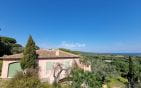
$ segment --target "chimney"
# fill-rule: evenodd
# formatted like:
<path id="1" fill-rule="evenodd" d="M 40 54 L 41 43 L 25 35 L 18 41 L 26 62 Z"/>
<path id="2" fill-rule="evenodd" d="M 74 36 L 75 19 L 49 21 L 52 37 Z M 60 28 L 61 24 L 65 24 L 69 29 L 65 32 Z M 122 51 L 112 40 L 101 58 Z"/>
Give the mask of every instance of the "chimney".
<path id="1" fill-rule="evenodd" d="M 59 56 L 59 49 L 57 49 L 56 52 L 56 56 Z"/>

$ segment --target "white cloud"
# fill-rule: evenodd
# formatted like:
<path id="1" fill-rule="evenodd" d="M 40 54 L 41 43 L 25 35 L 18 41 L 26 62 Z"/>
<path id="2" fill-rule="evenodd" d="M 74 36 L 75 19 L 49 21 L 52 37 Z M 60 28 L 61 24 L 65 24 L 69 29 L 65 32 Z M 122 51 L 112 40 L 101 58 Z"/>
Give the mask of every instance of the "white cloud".
<path id="1" fill-rule="evenodd" d="M 86 47 L 86 44 L 82 43 L 77 43 L 71 42 L 71 43 L 64 41 L 60 44 L 60 47 L 67 48 L 71 49 L 80 48 Z"/>
<path id="2" fill-rule="evenodd" d="M 40 48 L 64 48 L 71 49 L 80 50 L 85 48 L 86 46 L 86 44 L 84 43 L 72 42 L 62 41 L 62 42 L 58 44 L 48 43 L 50 42 L 46 43 L 38 43 Z"/>
<path id="3" fill-rule="evenodd" d="M 45 42 L 40 43 L 38 42 L 37 46 L 38 44 L 40 48 L 50 49 L 51 48 L 55 49 L 56 48 L 65 48 L 69 49 L 82 51 L 95 52 L 102 52 L 106 53 L 104 52 L 108 53 L 111 52 L 109 53 L 113 52 L 111 53 L 130 52 L 141 52 L 141 48 L 140 44 L 133 43 L 127 42 L 120 42 L 122 41 L 116 42 L 105 44 L 97 44 L 97 43 L 90 45 L 86 45 L 85 43 L 75 42 L 73 42 L 63 41 L 59 43 Z"/>

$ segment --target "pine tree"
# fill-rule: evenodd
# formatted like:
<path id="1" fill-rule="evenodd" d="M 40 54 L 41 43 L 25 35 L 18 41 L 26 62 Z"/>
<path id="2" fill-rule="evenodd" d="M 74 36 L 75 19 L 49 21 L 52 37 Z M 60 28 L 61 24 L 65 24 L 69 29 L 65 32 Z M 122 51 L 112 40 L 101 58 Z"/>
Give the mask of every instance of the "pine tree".
<path id="1" fill-rule="evenodd" d="M 38 57 L 38 55 L 36 53 L 36 46 L 34 41 L 33 40 L 31 35 L 30 35 L 27 43 L 23 53 L 23 58 L 21 60 L 21 67 L 23 70 L 30 69 L 30 68 L 35 69 L 37 67 L 37 63 L 36 60 Z"/>

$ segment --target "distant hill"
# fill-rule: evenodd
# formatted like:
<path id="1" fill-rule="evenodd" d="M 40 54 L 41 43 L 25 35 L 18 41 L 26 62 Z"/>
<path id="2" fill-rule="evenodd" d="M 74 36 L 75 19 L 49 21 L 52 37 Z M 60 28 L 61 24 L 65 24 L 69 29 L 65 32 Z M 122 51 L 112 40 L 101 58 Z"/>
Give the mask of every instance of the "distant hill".
<path id="1" fill-rule="evenodd" d="M 118 55 L 131 56 L 141 56 L 141 53 L 105 53 L 107 54 Z"/>
<path id="2" fill-rule="evenodd" d="M 141 53 L 99 53 L 89 52 L 77 51 L 69 50 L 71 49 L 60 48 L 60 50 L 61 50 L 75 54 L 79 54 L 89 56 L 95 56 L 100 55 L 104 56 L 103 55 L 111 56 L 115 55 L 113 56 L 137 56 L 141 57 Z"/>
<path id="3" fill-rule="evenodd" d="M 80 52 L 81 54 L 86 55 L 92 56 L 99 55 L 114 55 L 127 56 L 141 56 L 141 53 L 99 53 L 87 52 Z"/>

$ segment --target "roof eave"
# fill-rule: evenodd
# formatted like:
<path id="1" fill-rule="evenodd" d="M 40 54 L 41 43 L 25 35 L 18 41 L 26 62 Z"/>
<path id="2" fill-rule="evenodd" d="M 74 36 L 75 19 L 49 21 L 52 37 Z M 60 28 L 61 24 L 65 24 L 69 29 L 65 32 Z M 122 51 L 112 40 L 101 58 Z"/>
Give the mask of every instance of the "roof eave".
<path id="1" fill-rule="evenodd" d="M 37 59 L 68 59 L 73 58 L 74 59 L 81 58 L 79 57 L 40 57 Z M 20 60 L 20 58 L 0 58 L 0 60 Z"/>

